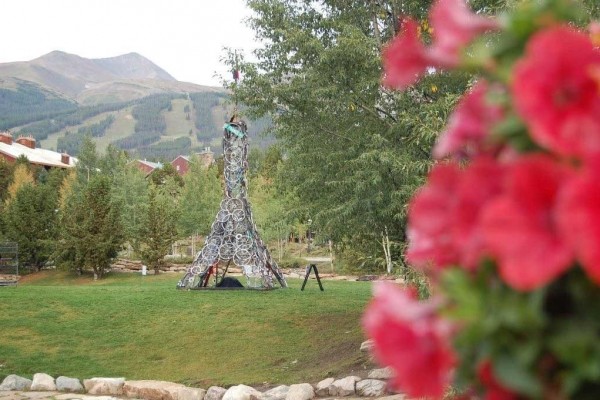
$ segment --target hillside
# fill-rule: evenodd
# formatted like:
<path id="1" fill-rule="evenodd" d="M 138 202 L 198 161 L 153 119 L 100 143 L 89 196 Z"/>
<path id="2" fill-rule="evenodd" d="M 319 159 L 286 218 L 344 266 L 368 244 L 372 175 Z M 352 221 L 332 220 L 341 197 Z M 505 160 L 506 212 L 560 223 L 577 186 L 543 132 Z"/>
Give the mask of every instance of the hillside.
<path id="1" fill-rule="evenodd" d="M 232 113 L 227 105 L 228 95 L 223 88 L 201 86 L 175 80 L 169 73 L 137 53 L 102 59 L 89 59 L 59 51 L 55 51 L 30 61 L 0 64 L 0 131 L 9 130 L 17 135 L 32 135 L 41 147 L 76 155 L 85 135 L 91 135 L 101 151 L 112 144 L 137 156 L 150 159 L 171 159 L 180 154 L 189 154 L 211 146 L 215 152 L 219 152 L 222 124 Z M 268 124 L 264 121 L 250 122 L 250 133 L 255 139 L 253 145 L 263 147 L 271 141 L 259 136 Z"/>

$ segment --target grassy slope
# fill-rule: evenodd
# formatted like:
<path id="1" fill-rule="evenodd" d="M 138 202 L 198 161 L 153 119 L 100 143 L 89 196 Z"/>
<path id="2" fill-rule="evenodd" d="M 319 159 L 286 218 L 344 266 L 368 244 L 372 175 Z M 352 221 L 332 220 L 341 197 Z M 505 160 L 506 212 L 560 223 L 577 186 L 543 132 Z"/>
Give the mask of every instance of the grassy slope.
<path id="1" fill-rule="evenodd" d="M 338 376 L 363 369 L 365 360 L 358 350 L 363 337 L 360 326 L 361 313 L 370 295 L 370 284 L 360 282 L 324 282 L 325 292 L 320 292 L 315 281 L 309 282 L 304 293 L 299 290 L 302 281 L 294 280 L 290 282 L 291 289 L 266 292 L 254 291 L 178 291 L 174 288 L 179 276 L 167 274 L 158 276 L 114 275 L 100 282 L 93 282 L 88 278 L 76 278 L 63 272 L 45 272 L 28 279 L 15 288 L 0 288 L 0 378 L 12 373 L 27 375 L 43 371 L 55 376 L 64 375 L 85 378 L 95 376 L 124 376 L 129 379 L 161 379 L 206 387 L 212 384 L 228 385 L 237 383 L 256 384 L 296 383 L 302 381 L 316 382 L 328 375 Z"/>
<path id="2" fill-rule="evenodd" d="M 58 138 L 64 137 L 66 130 L 75 133 L 81 127 L 88 126 L 98 122 L 104 119 L 111 114 L 115 117 L 115 121 L 107 130 L 103 137 L 93 138 L 99 151 L 104 151 L 109 144 L 114 141 L 129 136 L 134 132 L 135 120 L 131 115 L 132 107 L 128 107 L 118 111 L 103 113 L 85 120 L 83 124 L 68 127 L 56 133 L 49 135 L 47 139 L 41 141 L 41 148 L 56 150 Z"/>
<path id="3" fill-rule="evenodd" d="M 131 116 L 132 106 L 115 112 L 111 112 L 103 113 L 88 119 L 82 124 L 74 126 L 70 126 L 60 131 L 50 135 L 47 139 L 41 141 L 41 148 L 56 150 L 57 140 L 65 135 L 66 131 L 76 132 L 80 127 L 89 126 L 102 120 L 111 114 L 115 116 L 115 121 L 107 131 L 103 137 L 94 139 L 99 150 L 104 151 L 109 144 L 114 141 L 128 136 L 134 133 L 135 119 Z M 201 147 L 212 144 L 199 142 L 195 136 L 196 129 L 194 125 L 194 117 L 193 109 L 190 114 L 191 120 L 186 120 L 183 109 L 188 100 L 180 99 L 176 99 L 172 101 L 173 109 L 171 112 L 163 112 L 166 121 L 167 127 L 166 135 L 161 138 L 161 141 L 170 141 L 180 137 L 190 137 L 192 140 L 192 147 Z M 213 141 L 212 145 L 220 146 L 221 138 L 217 137 Z M 193 135 L 189 136 L 189 129 L 193 129 Z M 219 116 L 222 112 L 219 106 L 217 112 Z M 14 128 L 14 130 L 25 128 L 26 126 Z"/>
<path id="4" fill-rule="evenodd" d="M 172 106 L 172 111 L 163 111 L 167 127 L 166 137 L 163 136 L 163 139 L 170 140 L 183 136 L 188 136 L 190 128 L 194 131 L 192 136 L 195 138 L 195 130 L 193 116 L 192 102 L 185 99 L 176 99 L 171 102 Z M 184 112 L 184 108 L 187 103 L 190 107 L 190 120 L 186 120 L 186 115 Z"/>
<path id="5" fill-rule="evenodd" d="M 108 146 L 113 141 L 127 137 L 133 133 L 136 121 L 131 114 L 133 107 L 127 107 L 129 108 L 122 109 L 115 113 L 115 120 L 107 130 L 104 136 L 99 138 L 94 139 L 98 150 L 103 152 Z"/>

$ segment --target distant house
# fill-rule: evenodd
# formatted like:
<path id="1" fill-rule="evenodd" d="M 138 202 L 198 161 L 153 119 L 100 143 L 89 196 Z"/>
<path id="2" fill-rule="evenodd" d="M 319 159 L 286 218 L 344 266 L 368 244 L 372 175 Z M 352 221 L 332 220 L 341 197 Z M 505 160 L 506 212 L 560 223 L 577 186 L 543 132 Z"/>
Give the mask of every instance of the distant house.
<path id="1" fill-rule="evenodd" d="M 193 159 L 187 156 L 179 155 L 173 161 L 169 162 L 180 176 L 186 175 L 191 166 Z M 136 167 L 147 176 L 153 171 L 158 168 L 162 168 L 163 164 L 161 163 L 157 163 L 144 160 L 136 160 Z M 202 166 L 207 168 L 214 163 L 214 154 L 208 146 L 204 150 L 196 154 Z"/>
<path id="2" fill-rule="evenodd" d="M 18 157 L 25 156 L 30 164 L 43 167 L 46 169 L 57 168 L 70 168 L 75 166 L 77 159 L 66 154 L 40 148 L 36 148 L 36 140 L 32 137 L 20 137 L 13 141 L 12 133 L 6 132 L 0 132 L 0 157 L 10 163 L 15 162 Z"/>
<path id="3" fill-rule="evenodd" d="M 162 168 L 162 163 L 157 163 L 144 160 L 135 160 L 136 166 L 142 173 L 146 176 L 150 175 L 154 170 L 158 168 Z"/>
<path id="4" fill-rule="evenodd" d="M 185 156 L 180 155 L 172 161 L 171 164 L 175 169 L 180 176 L 181 176 L 185 175 L 188 171 L 190 167 L 190 160 L 189 158 Z"/>

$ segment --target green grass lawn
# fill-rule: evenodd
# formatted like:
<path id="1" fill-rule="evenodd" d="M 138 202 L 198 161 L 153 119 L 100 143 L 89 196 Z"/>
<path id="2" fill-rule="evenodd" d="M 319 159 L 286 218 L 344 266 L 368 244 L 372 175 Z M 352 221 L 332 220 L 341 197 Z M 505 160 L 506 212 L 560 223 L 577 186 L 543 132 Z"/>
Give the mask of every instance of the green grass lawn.
<path id="1" fill-rule="evenodd" d="M 65 272 L 51 271 L 27 277 L 16 287 L 0 287 L 0 378 L 13 373 L 29 376 L 37 372 L 85 378 L 96 376 L 123 376 L 129 379 L 160 379 L 204 387 L 214 384 L 227 385 L 242 383 L 253 385 L 308 382 L 316 382 L 326 377 L 358 372 L 367 367 L 367 359 L 359 350 L 363 335 L 360 325 L 361 314 L 370 297 L 370 283 L 324 281 L 325 292 L 320 292 L 316 280 L 309 281 L 304 292 L 300 292 L 301 280 L 290 280 L 290 288 L 267 291 L 234 290 L 230 291 L 179 291 L 174 288 L 180 275 L 166 274 L 142 277 L 136 274 L 112 274 L 102 281 L 94 282 L 88 277 L 76 277 Z"/>

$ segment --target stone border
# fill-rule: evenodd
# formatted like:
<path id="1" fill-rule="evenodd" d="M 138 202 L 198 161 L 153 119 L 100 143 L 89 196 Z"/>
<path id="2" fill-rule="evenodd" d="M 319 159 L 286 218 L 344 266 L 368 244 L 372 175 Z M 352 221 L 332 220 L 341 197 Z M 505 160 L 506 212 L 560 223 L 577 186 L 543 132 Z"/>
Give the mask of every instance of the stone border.
<path id="1" fill-rule="evenodd" d="M 96 377 L 89 379 L 84 379 L 82 384 L 79 379 L 61 376 L 56 379 L 46 373 L 35 373 L 32 380 L 15 375 L 8 375 L 0 385 L 0 391 L 21 391 L 77 393 L 99 396 L 122 397 L 133 399 L 156 400 L 311 400 L 317 397 L 363 397 L 380 398 L 395 393 L 389 390 L 387 381 L 393 377 L 392 371 L 386 368 L 369 371 L 367 380 L 356 376 L 349 376 L 341 379 L 327 378 L 314 385 L 306 383 L 288 385 L 281 385 L 267 391 L 262 392 L 252 387 L 240 384 L 225 388 L 214 386 L 207 389 L 195 388 L 172 382 L 149 380 L 127 380 L 123 378 L 116 378 Z M 394 396 L 395 400 L 402 397 Z"/>

